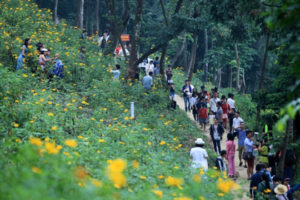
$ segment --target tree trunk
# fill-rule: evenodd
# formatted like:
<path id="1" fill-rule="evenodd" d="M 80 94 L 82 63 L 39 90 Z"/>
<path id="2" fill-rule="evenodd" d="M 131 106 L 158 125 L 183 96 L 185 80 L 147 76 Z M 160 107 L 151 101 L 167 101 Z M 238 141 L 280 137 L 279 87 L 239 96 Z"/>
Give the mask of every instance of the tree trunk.
<path id="1" fill-rule="evenodd" d="M 196 58 L 196 53 L 198 41 L 198 34 L 194 33 L 194 39 L 193 37 L 194 41 L 193 42 L 191 56 L 190 61 L 187 74 L 187 78 L 190 80 L 192 80 L 192 77 L 194 69 Z"/>
<path id="2" fill-rule="evenodd" d="M 208 38 L 207 29 L 204 29 L 204 42 L 205 48 L 204 59 L 207 54 L 208 50 Z M 204 68 L 204 82 L 208 82 L 208 63 L 205 63 Z"/>
<path id="3" fill-rule="evenodd" d="M 182 54 L 185 48 L 186 42 L 185 31 L 183 31 L 181 36 L 183 37 L 183 41 L 180 47 L 180 49 L 179 47 L 175 56 L 172 60 L 171 65 L 171 67 L 174 67 L 175 64 L 178 59 Z"/>
<path id="4" fill-rule="evenodd" d="M 135 15 L 134 28 L 132 38 L 132 46 L 130 56 L 128 69 L 127 74 L 127 79 L 129 79 L 134 80 L 136 72 L 137 64 L 137 58 L 138 44 L 140 36 L 142 20 L 142 16 L 143 0 L 136 0 L 136 11 Z"/>
<path id="5" fill-rule="evenodd" d="M 57 11 L 58 13 L 57 9 L 58 11 L 58 0 L 55 0 L 54 13 L 54 20 L 55 24 L 58 24 L 58 16 Z"/>
<path id="6" fill-rule="evenodd" d="M 284 139 L 284 142 L 282 143 L 281 150 L 281 157 L 279 158 L 278 171 L 278 175 L 279 177 L 283 177 L 284 172 L 285 156 L 286 158 L 287 145 L 288 147 L 290 137 L 293 133 L 293 121 L 294 120 L 290 119 L 287 121 L 286 132 Z"/>
<path id="7" fill-rule="evenodd" d="M 265 49 L 264 57 L 262 66 L 261 71 L 261 75 L 259 85 L 259 90 L 263 89 L 263 85 L 265 73 L 267 62 L 268 55 L 268 51 L 270 36 L 270 31 L 268 31 L 267 34 Z"/>
<path id="8" fill-rule="evenodd" d="M 88 16 L 89 10 L 87 5 L 86 8 L 86 18 L 85 16 L 86 22 L 85 29 L 88 36 L 88 30 L 89 26 L 88 28 L 89 22 L 89 14 Z"/>
<path id="9" fill-rule="evenodd" d="M 99 35 L 99 0 L 96 0 L 96 6 L 95 10 L 96 16 L 95 15 L 96 19 L 96 34 Z"/>
<path id="10" fill-rule="evenodd" d="M 160 72 L 163 83 L 165 81 L 164 70 L 164 63 L 167 50 L 168 46 L 166 45 L 167 46 L 163 47 L 161 56 L 160 61 L 160 66 L 159 64 L 160 68 Z"/>
<path id="11" fill-rule="evenodd" d="M 218 88 L 221 88 L 222 74 L 222 68 L 220 68 L 217 70 L 218 78 Z"/>
<path id="12" fill-rule="evenodd" d="M 236 88 L 238 92 L 240 89 L 240 60 L 238 52 L 238 47 L 236 42 L 234 46 L 235 48 L 235 53 L 237 65 L 236 80 Z"/>
<path id="13" fill-rule="evenodd" d="M 230 78 L 229 85 L 231 91 L 232 89 L 232 77 L 233 79 L 232 74 L 233 74 L 232 71 L 232 66 L 230 63 L 229 67 L 230 65 Z"/>
<path id="14" fill-rule="evenodd" d="M 78 19 L 77 24 L 78 28 L 82 30 L 83 28 L 84 11 L 84 0 L 78 0 L 78 10 L 77 17 Z"/>

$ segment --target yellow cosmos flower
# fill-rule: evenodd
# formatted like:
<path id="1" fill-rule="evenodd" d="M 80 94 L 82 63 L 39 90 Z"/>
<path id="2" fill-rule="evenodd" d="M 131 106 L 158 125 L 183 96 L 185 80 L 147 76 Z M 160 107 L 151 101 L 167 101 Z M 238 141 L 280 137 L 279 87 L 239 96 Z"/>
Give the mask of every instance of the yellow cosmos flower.
<path id="1" fill-rule="evenodd" d="M 66 145 L 72 148 L 75 148 L 77 145 L 76 141 L 72 139 L 68 139 L 66 140 L 65 141 L 65 145 Z"/>
<path id="2" fill-rule="evenodd" d="M 92 179 L 91 182 L 95 187 L 102 187 L 102 185 L 103 185 L 101 181 L 96 179 Z"/>
<path id="3" fill-rule="evenodd" d="M 148 178 L 145 176 L 140 176 L 140 179 L 145 180 Z"/>
<path id="4" fill-rule="evenodd" d="M 160 198 L 162 198 L 163 194 L 164 193 L 160 190 L 153 190 L 153 193 L 156 195 Z"/>
<path id="5" fill-rule="evenodd" d="M 127 185 L 127 181 L 126 178 L 122 172 L 126 168 L 127 164 L 123 159 L 115 159 L 117 160 L 112 160 L 108 161 L 109 165 L 107 168 L 107 174 L 109 178 L 114 184 L 115 187 L 119 189 L 124 187 Z"/>
<path id="6" fill-rule="evenodd" d="M 135 160 L 133 162 L 132 160 L 132 165 L 134 169 L 140 168 L 139 167 L 139 162 Z"/>
<path id="7" fill-rule="evenodd" d="M 32 172 L 39 174 L 41 173 L 41 170 L 37 167 L 32 167 Z"/>
<path id="8" fill-rule="evenodd" d="M 56 126 L 52 126 L 52 130 L 56 131 L 57 129 L 57 127 Z"/>
<path id="9" fill-rule="evenodd" d="M 42 146 L 43 143 L 41 139 L 40 138 L 32 137 L 29 139 L 29 141 L 32 145 L 39 146 L 39 147 Z"/>
<path id="10" fill-rule="evenodd" d="M 48 117 L 49 116 L 53 117 L 55 115 L 52 113 L 48 113 Z"/>
<path id="11" fill-rule="evenodd" d="M 171 176 L 169 176 L 165 179 L 165 183 L 169 186 L 178 187 L 176 188 L 182 189 L 182 186 L 181 185 L 185 182 L 180 178 L 175 178 Z"/>
<path id="12" fill-rule="evenodd" d="M 57 154 L 59 151 L 59 147 L 58 149 L 53 141 L 53 143 L 47 142 L 46 141 L 45 146 L 46 150 L 48 154 Z"/>

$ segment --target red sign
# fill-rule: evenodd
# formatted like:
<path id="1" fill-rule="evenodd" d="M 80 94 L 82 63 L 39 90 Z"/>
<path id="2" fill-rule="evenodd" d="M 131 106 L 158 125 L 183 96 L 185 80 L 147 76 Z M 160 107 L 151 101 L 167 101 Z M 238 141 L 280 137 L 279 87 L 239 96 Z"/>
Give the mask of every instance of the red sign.
<path id="1" fill-rule="evenodd" d="M 121 35 L 121 41 L 124 42 L 129 42 L 130 40 L 130 35 L 128 34 L 125 34 Z"/>

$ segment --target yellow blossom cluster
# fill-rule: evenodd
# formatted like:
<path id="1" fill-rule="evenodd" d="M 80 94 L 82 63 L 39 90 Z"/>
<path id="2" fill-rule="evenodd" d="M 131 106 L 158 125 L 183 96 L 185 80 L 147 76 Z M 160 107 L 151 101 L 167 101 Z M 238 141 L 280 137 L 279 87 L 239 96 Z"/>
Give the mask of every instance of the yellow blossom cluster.
<path id="1" fill-rule="evenodd" d="M 108 162 L 109 164 L 107 168 L 107 174 L 111 182 L 112 181 L 114 183 L 114 187 L 119 189 L 125 187 L 127 184 L 127 180 L 124 174 L 123 175 L 123 170 L 126 168 L 127 164 L 127 163 L 125 160 L 121 159 L 117 159 L 113 160 L 109 160 Z"/>

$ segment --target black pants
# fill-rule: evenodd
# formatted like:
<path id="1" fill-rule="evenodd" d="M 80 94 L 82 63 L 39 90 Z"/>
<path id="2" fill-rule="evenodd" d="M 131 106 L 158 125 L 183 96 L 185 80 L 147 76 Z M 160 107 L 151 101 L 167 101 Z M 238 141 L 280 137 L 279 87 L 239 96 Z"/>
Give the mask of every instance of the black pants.
<path id="1" fill-rule="evenodd" d="M 230 133 L 232 133 L 232 127 L 233 123 L 234 115 L 233 113 L 229 113 L 228 115 L 229 123 Z"/>

